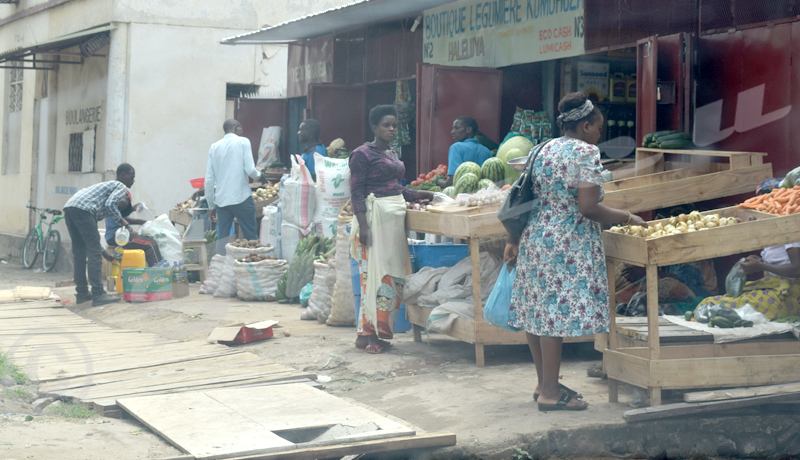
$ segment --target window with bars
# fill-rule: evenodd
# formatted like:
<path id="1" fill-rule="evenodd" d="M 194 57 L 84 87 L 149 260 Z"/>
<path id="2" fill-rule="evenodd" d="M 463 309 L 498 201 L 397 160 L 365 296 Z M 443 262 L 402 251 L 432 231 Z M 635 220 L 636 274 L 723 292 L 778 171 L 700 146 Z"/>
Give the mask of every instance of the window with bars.
<path id="1" fill-rule="evenodd" d="M 82 170 L 83 137 L 83 133 L 70 134 L 68 155 L 69 153 L 69 172 L 81 172 Z"/>
<path id="2" fill-rule="evenodd" d="M 11 69 L 10 76 L 9 112 L 13 113 L 22 110 L 23 92 L 23 69 Z"/>

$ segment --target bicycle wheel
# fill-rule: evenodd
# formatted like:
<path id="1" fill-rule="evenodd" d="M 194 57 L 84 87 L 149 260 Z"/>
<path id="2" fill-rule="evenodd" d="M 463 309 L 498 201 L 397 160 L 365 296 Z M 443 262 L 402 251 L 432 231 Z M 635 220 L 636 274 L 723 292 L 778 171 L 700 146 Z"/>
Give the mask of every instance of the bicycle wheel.
<path id="1" fill-rule="evenodd" d="M 30 230 L 25 240 L 23 251 L 23 266 L 28 269 L 32 268 L 35 263 L 38 256 L 38 250 L 39 240 L 36 233 L 36 228 Z"/>
<path id="2" fill-rule="evenodd" d="M 60 250 L 60 240 L 61 242 L 60 233 L 56 230 L 51 230 L 48 235 L 45 245 L 42 263 L 44 269 L 48 272 L 54 268 L 59 256 Z"/>

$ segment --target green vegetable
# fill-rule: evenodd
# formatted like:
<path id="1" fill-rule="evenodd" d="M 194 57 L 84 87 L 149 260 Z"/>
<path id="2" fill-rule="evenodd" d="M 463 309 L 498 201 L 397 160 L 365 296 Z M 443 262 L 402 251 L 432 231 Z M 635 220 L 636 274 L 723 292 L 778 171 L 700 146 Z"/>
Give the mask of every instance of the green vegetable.
<path id="1" fill-rule="evenodd" d="M 733 324 L 734 327 L 742 327 L 744 320 L 740 319 L 741 320 L 736 320 Z"/>
<path id="2" fill-rule="evenodd" d="M 785 316 L 787 317 L 782 317 L 772 320 L 773 322 L 782 323 L 789 323 L 800 322 L 800 317 L 796 316 Z"/>
<path id="3" fill-rule="evenodd" d="M 733 328 L 734 326 L 732 322 L 725 318 L 717 316 L 713 319 L 713 323 L 715 327 L 724 328 Z"/>
<path id="4" fill-rule="evenodd" d="M 743 320 L 742 325 L 742 327 L 753 327 L 754 323 L 751 321 L 747 320 Z"/>
<path id="5" fill-rule="evenodd" d="M 686 312 L 685 313 L 685 320 L 687 321 L 691 321 L 689 320 L 693 319 L 693 313 L 692 311 L 688 311 Z"/>
<path id="6" fill-rule="evenodd" d="M 692 141 L 693 137 L 691 133 L 678 132 L 680 133 L 668 134 L 664 135 L 657 138 L 657 142 L 662 143 L 673 140 L 683 140 Z"/>
<path id="7" fill-rule="evenodd" d="M 649 140 L 653 141 L 658 139 L 663 136 L 680 133 L 680 131 L 672 130 L 662 130 L 664 131 L 659 131 L 655 132 L 650 135 L 651 136 Z"/>
<path id="8" fill-rule="evenodd" d="M 671 140 L 667 141 L 658 143 L 659 148 L 663 149 L 682 150 L 690 150 L 694 148 L 694 144 L 690 141 L 682 140 Z"/>

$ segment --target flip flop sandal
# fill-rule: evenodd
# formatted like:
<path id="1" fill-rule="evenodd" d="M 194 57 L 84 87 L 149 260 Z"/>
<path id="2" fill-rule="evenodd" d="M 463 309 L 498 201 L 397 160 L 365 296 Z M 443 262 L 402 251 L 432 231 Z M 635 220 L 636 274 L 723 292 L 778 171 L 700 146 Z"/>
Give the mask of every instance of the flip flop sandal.
<path id="1" fill-rule="evenodd" d="M 379 354 L 382 352 L 382 348 L 378 345 L 367 345 L 365 348 L 366 352 L 370 354 Z"/>
<path id="2" fill-rule="evenodd" d="M 387 341 L 381 340 L 379 340 L 379 345 L 382 349 L 386 349 L 392 347 L 393 345 L 392 343 Z M 356 345 L 357 350 L 358 349 L 365 349 L 367 345 L 362 346 L 358 345 Z"/>
<path id="3" fill-rule="evenodd" d="M 548 404 L 538 403 L 538 407 L 539 411 L 556 411 L 560 410 L 571 411 L 580 411 L 588 409 L 588 403 L 580 406 L 569 406 L 568 403 L 574 398 L 566 391 L 562 389 L 562 396 L 556 404 Z"/>
<path id="4" fill-rule="evenodd" d="M 565 391 L 571 396 L 576 399 L 581 400 L 583 399 L 582 395 L 578 397 L 578 392 L 575 391 L 569 388 L 562 384 L 559 384 L 559 388 L 564 391 Z M 534 401 L 538 401 L 539 395 L 539 394 L 535 392 L 534 391 L 533 396 Z"/>

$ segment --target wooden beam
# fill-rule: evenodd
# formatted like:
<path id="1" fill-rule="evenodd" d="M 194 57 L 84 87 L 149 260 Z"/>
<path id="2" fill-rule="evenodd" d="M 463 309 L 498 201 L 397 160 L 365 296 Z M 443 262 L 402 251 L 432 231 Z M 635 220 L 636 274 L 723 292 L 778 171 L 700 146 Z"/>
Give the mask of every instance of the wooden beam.
<path id="1" fill-rule="evenodd" d="M 701 402 L 723 400 L 746 398 L 769 395 L 800 392 L 800 383 L 791 383 L 789 384 L 730 389 L 688 393 L 684 394 L 684 402 Z"/>
<path id="2" fill-rule="evenodd" d="M 622 414 L 625 421 L 630 423 L 660 419 L 679 416 L 687 416 L 714 413 L 727 410 L 735 409 L 739 409 L 769 404 L 782 404 L 788 402 L 795 402 L 800 401 L 800 393 L 795 393 L 791 394 L 782 394 L 754 397 L 754 398 L 723 401 L 715 401 L 699 403 L 682 403 L 670 404 L 628 411 Z"/>

